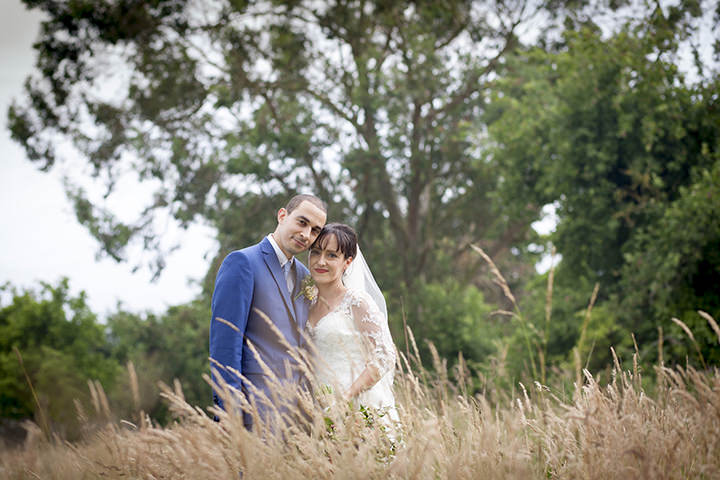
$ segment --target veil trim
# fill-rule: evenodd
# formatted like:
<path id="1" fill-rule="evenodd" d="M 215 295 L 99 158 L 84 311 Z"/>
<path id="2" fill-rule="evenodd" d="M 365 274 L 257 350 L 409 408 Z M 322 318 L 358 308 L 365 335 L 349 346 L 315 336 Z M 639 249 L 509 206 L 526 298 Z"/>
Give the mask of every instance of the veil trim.
<path id="1" fill-rule="evenodd" d="M 342 279 L 344 284 L 348 288 L 358 290 L 366 293 L 374 302 L 383 316 L 385 325 L 387 326 L 388 318 L 386 302 L 384 297 L 358 245 L 356 256 L 343 275 Z"/>

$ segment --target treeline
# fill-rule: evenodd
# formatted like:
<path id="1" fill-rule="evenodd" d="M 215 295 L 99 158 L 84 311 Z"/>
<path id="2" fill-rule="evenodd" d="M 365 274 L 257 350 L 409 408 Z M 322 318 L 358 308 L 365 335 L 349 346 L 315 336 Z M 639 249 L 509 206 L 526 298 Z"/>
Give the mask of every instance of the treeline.
<path id="1" fill-rule="evenodd" d="M 110 401 L 110 411 L 120 419 L 133 420 L 140 410 L 156 421 L 165 423 L 170 417 L 159 397 L 158 381 L 171 385 L 175 379 L 181 381 L 187 401 L 205 408 L 210 402 L 210 390 L 201 375 L 208 371 L 208 304 L 202 300 L 171 308 L 162 315 L 140 314 L 119 310 L 102 321 L 87 305 L 84 291 L 76 296 L 71 295 L 68 279 L 63 279 L 56 285 L 44 283 L 36 289 L 18 290 L 10 285 L 3 286 L 3 296 L 9 300 L 0 305 L 0 418 L 16 420 L 32 419 L 40 426 L 70 439 L 79 435 L 78 413 L 92 413 L 91 390 L 100 387 Z M 136 384 L 139 396 L 132 394 Z"/>

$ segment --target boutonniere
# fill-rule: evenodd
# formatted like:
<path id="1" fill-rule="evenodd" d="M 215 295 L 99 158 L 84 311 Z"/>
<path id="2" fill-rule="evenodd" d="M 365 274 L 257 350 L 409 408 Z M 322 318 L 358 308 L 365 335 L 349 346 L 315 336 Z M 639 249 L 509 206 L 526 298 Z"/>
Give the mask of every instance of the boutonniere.
<path id="1" fill-rule="evenodd" d="M 318 290 L 313 279 L 311 275 L 308 275 L 303 278 L 299 292 L 295 298 L 295 300 L 301 296 L 303 296 L 307 299 L 312 303 L 316 301 L 318 297 Z"/>

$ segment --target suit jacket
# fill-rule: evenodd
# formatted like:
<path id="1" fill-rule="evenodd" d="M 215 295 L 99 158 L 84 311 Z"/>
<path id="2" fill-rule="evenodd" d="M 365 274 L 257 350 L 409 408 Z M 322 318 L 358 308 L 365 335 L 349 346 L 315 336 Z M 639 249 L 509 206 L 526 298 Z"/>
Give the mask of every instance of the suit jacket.
<path id="1" fill-rule="evenodd" d="M 212 301 L 212 317 L 210 329 L 210 356 L 214 361 L 237 370 L 256 388 L 269 394 L 266 383 L 267 377 L 260 364 L 259 358 L 281 379 L 288 380 L 299 384 L 301 379 L 295 363 L 275 331 L 258 312 L 262 312 L 268 317 L 290 347 L 295 349 L 304 347 L 303 331 L 307 320 L 309 304 L 302 296 L 295 298 L 288 290 L 285 277 L 271 243 L 266 238 L 258 244 L 230 253 L 224 260 L 217 274 Z M 252 389 L 234 373 L 218 367 L 214 363 L 210 366 L 214 371 L 213 377 L 216 381 L 215 372 L 219 373 L 229 385 L 244 393 L 252 400 Z M 298 292 L 302 281 L 309 273 L 307 268 L 296 258 L 295 288 Z M 259 360 L 248 347 L 248 340 L 257 349 Z M 214 402 L 224 408 L 221 399 L 213 392 Z M 219 320 L 218 317 L 232 324 L 234 328 Z M 246 425 L 250 421 L 246 415 Z"/>

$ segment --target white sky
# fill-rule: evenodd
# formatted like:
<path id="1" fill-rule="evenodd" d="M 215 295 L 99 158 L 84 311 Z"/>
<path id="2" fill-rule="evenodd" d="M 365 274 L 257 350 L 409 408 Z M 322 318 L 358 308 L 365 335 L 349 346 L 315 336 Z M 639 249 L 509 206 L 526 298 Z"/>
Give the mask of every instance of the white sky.
<path id="1" fill-rule="evenodd" d="M 32 45 L 38 34 L 41 16 L 36 12 L 28 12 L 19 0 L 4 0 L 0 20 L 0 148 L 0 284 L 8 282 L 17 287 L 39 288 L 40 280 L 55 284 L 63 276 L 68 276 L 73 294 L 83 290 L 87 293 L 91 310 L 101 315 L 114 311 L 118 300 L 127 309 L 134 311 L 151 310 L 161 314 L 169 306 L 192 300 L 201 291 L 198 283 L 208 268 L 207 253 L 213 249 L 213 241 L 208 232 L 200 228 L 172 233 L 183 247 L 167 258 L 168 265 L 159 280 L 153 284 L 149 270 L 131 272 L 134 263 L 119 264 L 107 258 L 97 261 L 98 244 L 77 221 L 64 192 L 59 172 L 42 173 L 26 159 L 23 149 L 11 139 L 7 126 L 7 110 L 13 97 L 21 95 L 24 81 L 34 65 L 35 57 Z M 9 299 L 3 296 L 1 305 L 6 305 Z"/>

